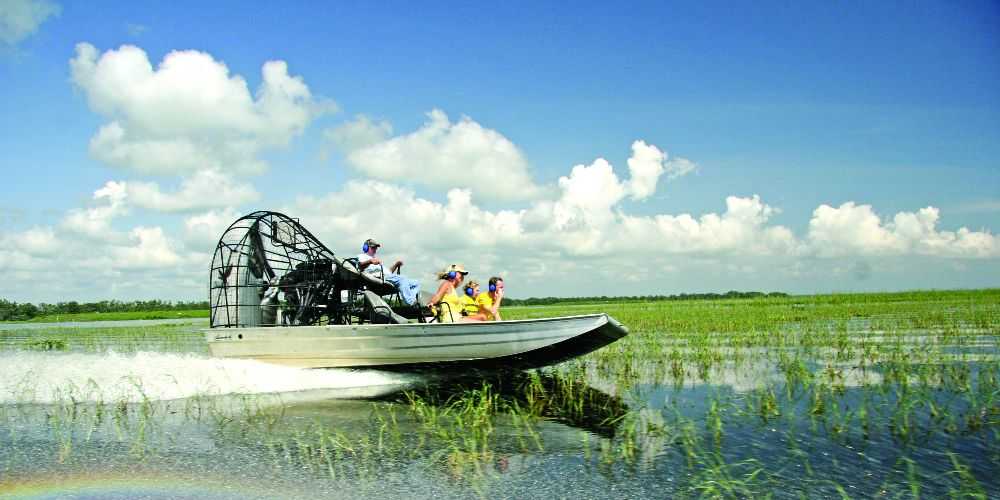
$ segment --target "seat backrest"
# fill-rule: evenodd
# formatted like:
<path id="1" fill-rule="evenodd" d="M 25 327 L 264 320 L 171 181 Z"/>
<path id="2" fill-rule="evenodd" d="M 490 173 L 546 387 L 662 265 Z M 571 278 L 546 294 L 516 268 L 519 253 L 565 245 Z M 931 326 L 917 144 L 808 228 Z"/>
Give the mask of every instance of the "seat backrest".
<path id="1" fill-rule="evenodd" d="M 403 324 L 408 322 L 406 318 L 394 312 L 388 304 L 377 294 L 369 290 L 365 290 L 363 294 L 364 296 L 366 312 L 370 313 L 374 323 L 383 324 Z"/>

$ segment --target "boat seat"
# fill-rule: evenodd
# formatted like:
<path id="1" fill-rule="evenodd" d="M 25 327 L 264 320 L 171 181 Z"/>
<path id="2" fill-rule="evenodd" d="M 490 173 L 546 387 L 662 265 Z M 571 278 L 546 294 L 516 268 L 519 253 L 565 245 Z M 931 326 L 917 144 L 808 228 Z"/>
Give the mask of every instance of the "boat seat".
<path id="1" fill-rule="evenodd" d="M 341 260 L 335 258 L 336 275 L 342 286 L 359 291 L 370 291 L 381 298 L 383 303 L 392 310 L 394 314 L 401 317 L 405 320 L 417 320 L 424 323 L 429 318 L 434 316 L 432 309 L 427 305 L 432 295 L 424 291 L 420 291 L 415 304 L 407 304 L 403 301 L 399 292 L 395 285 L 384 281 L 379 277 L 358 270 L 357 259 L 349 258 Z M 389 307 L 388 302 L 395 304 Z"/>
<path id="2" fill-rule="evenodd" d="M 363 294 L 364 295 L 365 307 L 366 312 L 372 320 L 373 323 L 382 324 L 403 324 L 408 322 L 407 318 L 395 313 L 389 305 L 377 294 L 369 290 L 365 290 Z"/>
<path id="3" fill-rule="evenodd" d="M 337 269 L 336 272 L 339 278 L 345 281 L 355 287 L 370 290 L 381 296 L 390 295 L 398 292 L 396 286 L 370 274 L 359 271 L 357 264 L 356 259 L 351 259 L 339 260 L 335 261 Z"/>
<path id="4" fill-rule="evenodd" d="M 404 317 L 410 319 L 423 319 L 434 316 L 434 313 L 428 304 L 433 295 L 425 291 L 418 291 L 417 303 L 412 305 L 401 303 L 395 307 L 395 312 Z"/>

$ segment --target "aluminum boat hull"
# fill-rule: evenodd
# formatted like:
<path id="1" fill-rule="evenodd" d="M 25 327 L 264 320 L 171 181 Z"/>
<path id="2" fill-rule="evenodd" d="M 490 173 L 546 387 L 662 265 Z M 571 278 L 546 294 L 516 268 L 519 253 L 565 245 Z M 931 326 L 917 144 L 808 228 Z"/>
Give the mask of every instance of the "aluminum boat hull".
<path id="1" fill-rule="evenodd" d="M 433 366 L 524 369 L 549 365 L 593 351 L 627 335 L 628 329 L 606 313 L 576 316 L 499 322 L 383 325 L 374 324 L 283 327 L 217 328 L 204 330 L 211 355 L 222 358 L 251 359 L 269 363 L 302 368 L 377 367 L 384 369 L 410 369 Z"/>

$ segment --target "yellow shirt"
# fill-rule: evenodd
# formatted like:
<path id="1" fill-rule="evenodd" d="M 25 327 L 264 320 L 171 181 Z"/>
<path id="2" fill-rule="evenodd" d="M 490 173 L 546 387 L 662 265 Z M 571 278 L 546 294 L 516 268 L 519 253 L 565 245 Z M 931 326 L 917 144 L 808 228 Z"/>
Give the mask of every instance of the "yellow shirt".
<path id="1" fill-rule="evenodd" d="M 477 305 L 481 307 L 486 309 L 486 320 L 491 321 L 496 319 L 490 311 L 492 309 L 494 302 L 491 296 L 487 293 L 482 293 L 477 296 L 476 301 Z"/>
<path id="2" fill-rule="evenodd" d="M 450 293 L 445 293 L 437 307 L 439 322 L 455 322 L 461 317 L 462 303 L 460 298 L 454 290 Z"/>
<path id="3" fill-rule="evenodd" d="M 478 314 L 479 310 L 476 300 L 466 294 L 461 297 L 463 315 L 468 316 Z"/>

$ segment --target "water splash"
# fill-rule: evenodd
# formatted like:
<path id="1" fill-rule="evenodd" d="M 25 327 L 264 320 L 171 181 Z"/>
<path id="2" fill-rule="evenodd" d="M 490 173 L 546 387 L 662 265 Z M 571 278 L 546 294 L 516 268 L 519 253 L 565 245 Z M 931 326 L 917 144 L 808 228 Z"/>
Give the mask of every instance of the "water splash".
<path id="1" fill-rule="evenodd" d="M 285 393 L 299 391 L 325 390 L 328 397 L 373 397 L 403 389 L 413 384 L 417 377 L 373 370 L 356 371 L 347 369 L 312 370 L 278 366 L 255 361 L 211 358 L 196 355 L 147 352 L 120 354 L 14 352 L 0 354 L 0 404 L 21 403 L 54 403 L 64 401 L 93 402 L 133 402 L 177 399 L 208 395 Z"/>

